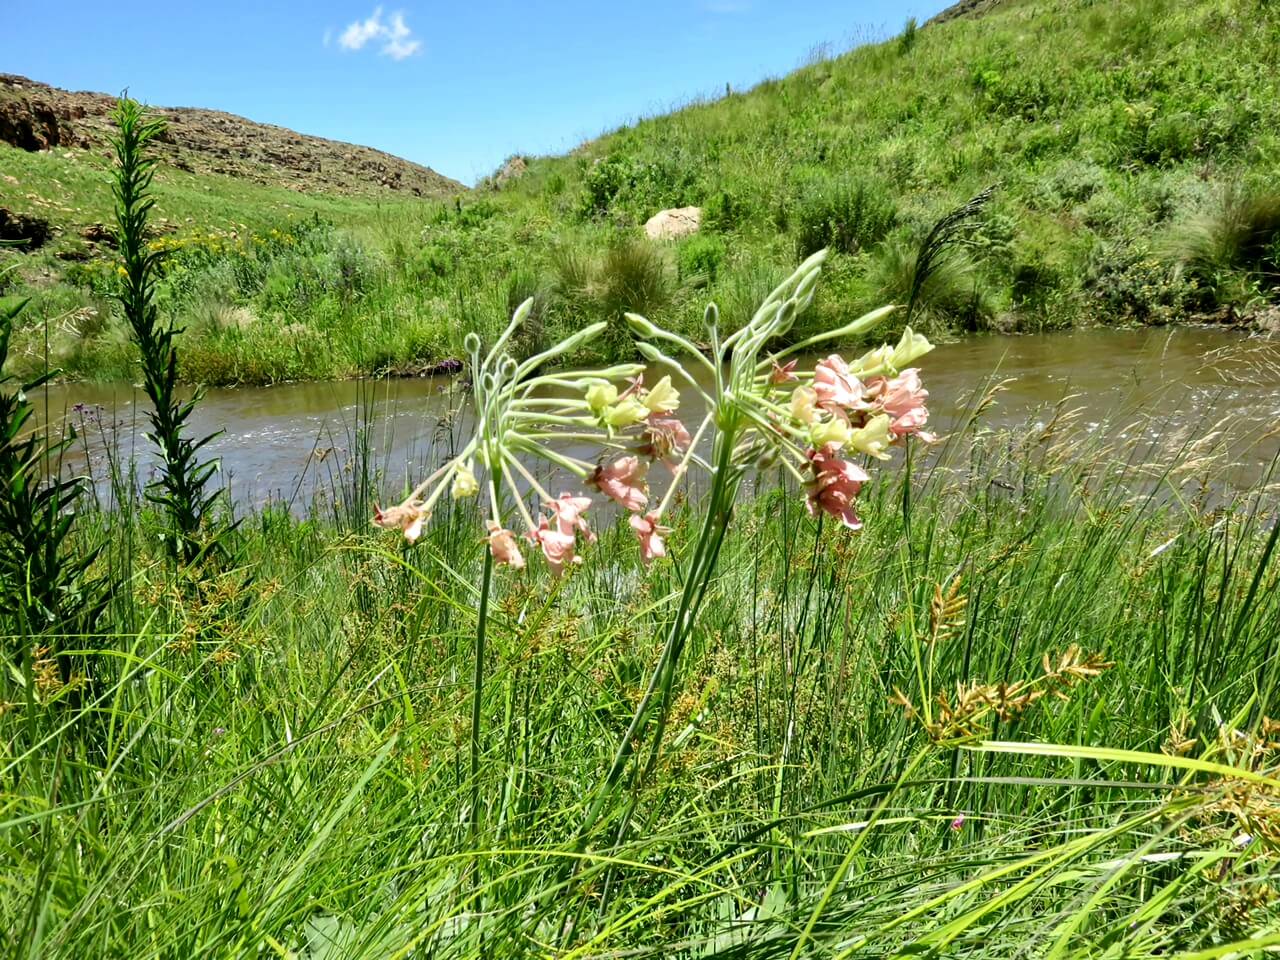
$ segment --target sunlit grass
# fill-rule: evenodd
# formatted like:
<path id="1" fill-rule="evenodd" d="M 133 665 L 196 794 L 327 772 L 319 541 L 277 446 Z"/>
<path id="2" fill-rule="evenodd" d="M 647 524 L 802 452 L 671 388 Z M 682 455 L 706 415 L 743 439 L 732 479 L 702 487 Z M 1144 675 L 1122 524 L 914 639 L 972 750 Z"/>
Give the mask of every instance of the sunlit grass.
<path id="1" fill-rule="evenodd" d="M 679 583 L 672 565 L 641 571 L 625 527 L 609 529 L 562 585 L 531 573 L 499 576 L 494 590 L 479 783 L 467 771 L 471 659 L 482 543 L 465 508 L 446 508 L 415 549 L 274 510 L 248 517 L 239 531 L 255 586 L 224 615 L 240 574 L 192 591 L 165 571 L 147 514 L 100 518 L 105 563 L 132 564 L 133 575 L 90 645 L 97 656 L 92 697 L 75 712 L 51 675 L 29 709 L 14 677 L 5 680 L 0 916 L 21 956 L 569 956 L 882 957 L 925 948 L 947 956 L 1229 956 L 1232 942 L 1274 940 L 1277 798 L 1274 725 L 1277 660 L 1276 489 L 1264 482 L 1227 500 L 1214 491 L 1220 458 L 1169 439 L 1136 450 L 1061 422 L 990 434 L 979 421 L 930 462 L 866 490 L 861 534 L 815 524 L 792 491 L 770 485 L 741 507 L 688 651 L 660 761 L 650 778 L 617 796 L 606 820 L 627 826 L 578 853 L 571 840 L 653 664 Z M 1072 648 L 1104 669 L 1018 707 L 1010 701 L 1045 684 Z M 976 737 L 940 728 L 940 694 Z M 697 535 L 680 514 L 671 541 L 678 549 Z M 468 804 L 475 787 L 484 810 L 475 835 Z M 972 689 L 986 690 L 986 707 L 959 709 Z"/>

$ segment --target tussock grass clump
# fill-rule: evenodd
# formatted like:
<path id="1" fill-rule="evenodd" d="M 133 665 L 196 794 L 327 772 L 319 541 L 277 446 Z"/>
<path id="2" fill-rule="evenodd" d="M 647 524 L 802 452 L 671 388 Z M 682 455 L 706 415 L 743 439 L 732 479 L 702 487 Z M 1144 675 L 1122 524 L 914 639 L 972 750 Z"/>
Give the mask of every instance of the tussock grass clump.
<path id="1" fill-rule="evenodd" d="M 562 317 L 574 317 L 573 324 L 579 324 L 585 319 L 592 321 L 603 320 L 611 325 L 602 339 L 606 352 L 627 349 L 622 345 L 629 341 L 623 316 L 628 312 L 661 315 L 671 301 L 674 292 L 668 264 L 661 250 L 647 241 L 625 235 L 612 237 L 602 253 L 592 253 L 574 246 L 565 246 L 554 252 L 551 263 L 553 300 Z M 600 345 L 588 345 L 588 349 L 599 349 Z"/>
<path id="2" fill-rule="evenodd" d="M 1182 269 L 1219 295 L 1225 292 L 1221 288 L 1234 280 L 1257 284 L 1258 288 L 1266 289 L 1280 285 L 1280 192 L 1265 189 L 1251 190 L 1238 182 L 1223 187 L 1210 206 L 1182 224 L 1172 240 L 1172 251 Z"/>
<path id="3" fill-rule="evenodd" d="M 990 310 L 985 300 L 983 282 L 971 259 L 962 253 L 951 256 L 921 276 L 920 269 L 920 244 L 909 237 L 900 236 L 888 240 L 876 250 L 869 272 L 870 283 L 879 296 L 887 302 L 906 303 L 915 297 L 914 315 L 923 328 L 935 330 L 957 327 L 971 330 L 979 328 L 990 315 Z"/>

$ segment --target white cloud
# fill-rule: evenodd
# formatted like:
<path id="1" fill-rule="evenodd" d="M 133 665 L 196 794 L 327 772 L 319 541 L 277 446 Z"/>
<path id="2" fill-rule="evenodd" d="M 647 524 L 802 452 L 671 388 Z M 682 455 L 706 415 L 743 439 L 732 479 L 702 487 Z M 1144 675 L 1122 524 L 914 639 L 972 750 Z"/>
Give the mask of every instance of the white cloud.
<path id="1" fill-rule="evenodd" d="M 416 53 L 421 47 L 421 41 L 412 38 L 411 30 L 407 26 L 401 13 L 397 12 L 391 17 L 391 22 L 386 34 L 386 43 L 381 52 L 397 60 L 401 60 Z"/>
<path id="2" fill-rule="evenodd" d="M 339 45 L 344 49 L 354 51 L 361 50 L 372 41 L 381 42 L 379 53 L 398 61 L 402 60 L 420 51 L 422 47 L 421 41 L 413 37 L 412 31 L 406 23 L 402 12 L 394 12 L 388 21 L 383 20 L 383 8 L 379 5 L 367 19 L 354 21 L 348 25 L 338 38 Z"/>

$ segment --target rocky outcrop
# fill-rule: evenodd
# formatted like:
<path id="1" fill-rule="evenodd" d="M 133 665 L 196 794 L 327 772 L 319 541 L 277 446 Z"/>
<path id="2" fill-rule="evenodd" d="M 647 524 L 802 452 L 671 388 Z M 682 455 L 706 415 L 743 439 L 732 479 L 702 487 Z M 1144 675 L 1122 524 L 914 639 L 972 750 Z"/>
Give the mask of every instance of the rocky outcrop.
<path id="1" fill-rule="evenodd" d="M 969 16 L 978 16 L 984 14 L 1000 4 L 1002 0 L 960 0 L 951 6 L 943 10 L 927 21 L 926 26 L 938 24 L 962 17 Z"/>
<path id="2" fill-rule="evenodd" d="M 519 178 L 527 171 L 528 163 L 523 157 L 516 155 L 508 159 L 494 177 L 494 184 L 496 188 L 500 189 L 509 182 Z"/>
<path id="3" fill-rule="evenodd" d="M 463 191 L 465 187 L 431 169 L 374 149 L 305 135 L 217 111 L 188 108 L 152 108 L 152 112 L 168 122 L 159 147 L 163 159 L 176 168 L 196 174 L 215 173 L 298 190 L 361 194 L 392 192 L 426 196 L 443 196 Z M 65 91 L 17 75 L 0 74 L 0 141 L 30 152 L 55 148 L 109 149 L 110 115 L 116 99 L 103 94 Z"/>
<path id="4" fill-rule="evenodd" d="M 651 217 L 644 225 L 645 234 L 652 240 L 676 239 L 695 233 L 700 229 L 702 212 L 700 207 L 692 206 L 662 210 Z"/>
<path id="5" fill-rule="evenodd" d="M 48 221 L 38 217 L 13 212 L 0 206 L 0 240 L 19 243 L 21 251 L 28 252 L 42 246 L 52 237 L 53 229 Z"/>

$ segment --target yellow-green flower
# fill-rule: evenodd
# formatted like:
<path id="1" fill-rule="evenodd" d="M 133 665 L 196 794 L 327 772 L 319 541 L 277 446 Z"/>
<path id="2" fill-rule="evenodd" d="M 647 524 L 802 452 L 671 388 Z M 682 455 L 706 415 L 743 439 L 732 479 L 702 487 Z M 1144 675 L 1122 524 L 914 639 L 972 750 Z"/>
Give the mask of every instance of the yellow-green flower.
<path id="1" fill-rule="evenodd" d="M 890 428 L 892 420 L 888 414 L 878 414 L 870 419 L 865 426 L 851 433 L 848 444 L 860 452 L 879 459 L 889 459 L 888 448 L 892 439 Z"/>
<path id="2" fill-rule="evenodd" d="M 644 396 L 641 401 L 650 413 L 665 414 L 670 413 L 678 409 L 680 402 L 680 396 L 678 390 L 672 385 L 671 378 L 668 374 L 657 382 Z"/>
<path id="3" fill-rule="evenodd" d="M 791 412 L 794 418 L 801 423 L 812 424 L 817 419 L 816 393 L 811 387 L 801 386 L 794 389 L 790 401 Z"/>
<path id="4" fill-rule="evenodd" d="M 618 391 L 612 384 L 604 383 L 597 383 L 588 387 L 585 397 L 592 414 L 598 418 L 604 418 L 607 411 L 617 401 Z"/>
<path id="5" fill-rule="evenodd" d="M 915 333 L 911 327 L 907 326 L 889 361 L 895 372 L 904 369 L 916 359 L 935 349 L 925 336 Z"/>
<path id="6" fill-rule="evenodd" d="M 468 460 L 461 464 L 455 471 L 451 489 L 451 497 L 456 500 L 477 496 L 479 490 L 479 485 L 473 469 L 472 462 Z"/>
<path id="7" fill-rule="evenodd" d="M 839 448 L 850 442 L 853 432 L 847 422 L 840 417 L 836 416 L 827 419 L 814 422 L 810 428 L 810 436 L 813 447 L 819 451 L 828 446 Z"/>
<path id="8" fill-rule="evenodd" d="M 632 398 L 627 398 L 606 409 L 603 420 L 610 426 L 617 428 L 624 428 L 641 422 L 647 418 L 649 411 L 642 403 Z"/>

